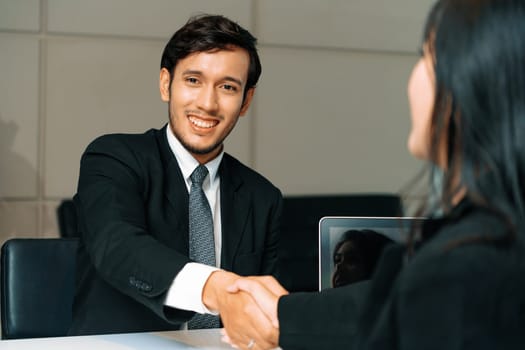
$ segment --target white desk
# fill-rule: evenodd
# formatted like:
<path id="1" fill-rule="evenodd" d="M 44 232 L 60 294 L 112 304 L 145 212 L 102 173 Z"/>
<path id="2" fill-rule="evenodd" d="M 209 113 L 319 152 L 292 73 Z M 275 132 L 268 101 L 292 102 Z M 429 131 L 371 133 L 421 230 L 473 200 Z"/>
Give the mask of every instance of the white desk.
<path id="1" fill-rule="evenodd" d="M 197 349 L 215 350 L 224 349 L 232 349 L 229 345 L 222 342 L 219 328 L 218 329 L 194 330 L 146 333 L 137 333 L 121 334 L 67 337 L 43 338 L 22 339 L 14 340 L 4 340 L 0 341 L 0 350 L 115 350 L 164 350 Z"/>

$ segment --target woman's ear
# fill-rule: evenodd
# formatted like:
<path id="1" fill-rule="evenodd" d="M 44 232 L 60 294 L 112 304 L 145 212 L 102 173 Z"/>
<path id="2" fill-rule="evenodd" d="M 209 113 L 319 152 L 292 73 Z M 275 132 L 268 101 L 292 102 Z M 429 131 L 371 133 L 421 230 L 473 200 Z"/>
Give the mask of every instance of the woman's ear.
<path id="1" fill-rule="evenodd" d="M 159 85 L 161 100 L 165 102 L 169 102 L 170 98 L 170 89 L 171 77 L 169 72 L 166 68 L 162 68 L 160 71 L 159 81 Z"/>

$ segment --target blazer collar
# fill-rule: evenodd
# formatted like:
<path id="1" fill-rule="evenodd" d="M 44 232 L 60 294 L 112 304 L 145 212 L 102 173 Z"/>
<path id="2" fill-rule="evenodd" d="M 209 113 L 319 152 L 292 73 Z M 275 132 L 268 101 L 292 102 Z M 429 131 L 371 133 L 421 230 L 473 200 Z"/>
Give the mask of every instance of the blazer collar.
<path id="1" fill-rule="evenodd" d="M 237 252 L 243 235 L 246 230 L 246 222 L 252 209 L 251 202 L 251 194 L 244 190 L 242 174 L 237 161 L 227 154 L 225 154 L 219 169 L 221 180 L 221 205 L 222 227 L 222 240 L 221 267 L 227 269 L 231 270 L 233 265 L 233 259 Z"/>
<path id="2" fill-rule="evenodd" d="M 173 229 L 183 234 L 175 235 L 181 240 L 177 243 L 181 245 L 181 251 L 185 251 L 189 250 L 188 215 L 189 197 L 186 186 L 185 181 L 176 159 L 169 146 L 166 134 L 167 124 L 163 128 L 157 131 L 156 136 L 164 174 L 163 178 L 165 182 L 164 186 L 165 190 L 164 196 L 175 214 L 172 218 L 174 225 Z"/>

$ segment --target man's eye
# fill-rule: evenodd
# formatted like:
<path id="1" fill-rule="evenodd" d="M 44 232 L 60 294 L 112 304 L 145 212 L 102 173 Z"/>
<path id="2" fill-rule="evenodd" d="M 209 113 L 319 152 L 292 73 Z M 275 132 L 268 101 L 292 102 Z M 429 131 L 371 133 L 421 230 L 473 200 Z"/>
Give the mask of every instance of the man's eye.
<path id="1" fill-rule="evenodd" d="M 186 77 L 186 82 L 190 83 L 191 84 L 195 84 L 199 81 L 197 79 L 192 77 L 188 77 L 187 79 Z"/>
<path id="2" fill-rule="evenodd" d="M 237 91 L 237 87 L 232 85 L 226 84 L 225 85 L 224 83 L 223 88 L 226 90 L 234 92 Z"/>

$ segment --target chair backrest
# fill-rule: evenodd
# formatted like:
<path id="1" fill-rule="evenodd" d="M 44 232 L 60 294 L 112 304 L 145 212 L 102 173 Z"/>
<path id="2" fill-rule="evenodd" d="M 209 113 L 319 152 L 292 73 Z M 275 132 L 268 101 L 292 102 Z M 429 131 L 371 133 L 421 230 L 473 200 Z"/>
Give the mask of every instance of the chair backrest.
<path id="1" fill-rule="evenodd" d="M 66 336 L 71 322 L 75 278 L 76 252 L 78 240 L 74 238 L 42 238 L 40 239 L 10 239 L 3 244 L 1 251 L 1 264 L 0 268 L 1 280 L 1 317 L 2 339 L 9 339 L 60 336 Z"/>
<path id="2" fill-rule="evenodd" d="M 77 220 L 76 208 L 73 199 L 63 199 L 57 208 L 56 212 L 60 236 L 65 238 L 74 237 L 78 237 Z"/>

